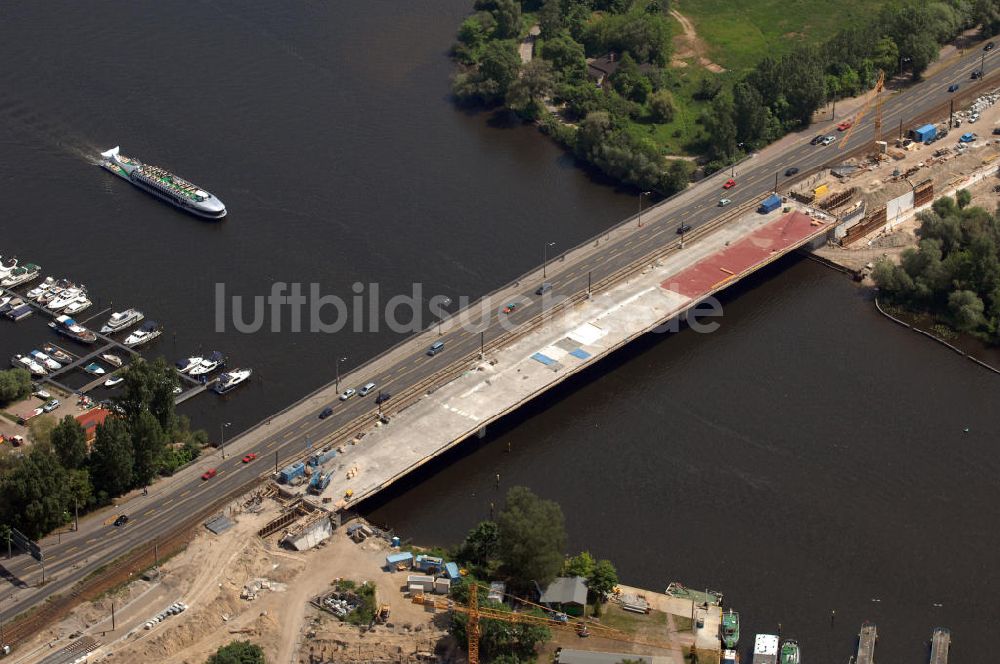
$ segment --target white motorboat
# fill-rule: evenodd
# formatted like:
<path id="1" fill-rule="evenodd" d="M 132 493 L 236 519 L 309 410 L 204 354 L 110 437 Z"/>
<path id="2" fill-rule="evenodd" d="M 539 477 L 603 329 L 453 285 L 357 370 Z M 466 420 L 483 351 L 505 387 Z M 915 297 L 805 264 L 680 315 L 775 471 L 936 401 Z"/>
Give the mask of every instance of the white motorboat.
<path id="1" fill-rule="evenodd" d="M 101 329 L 101 334 L 109 334 L 123 330 L 143 320 L 144 316 L 143 312 L 130 308 L 120 312 L 113 312 L 108 320 Z"/>
<path id="2" fill-rule="evenodd" d="M 35 361 L 41 364 L 48 369 L 54 371 L 58 370 L 62 368 L 62 364 L 45 354 L 37 350 L 32 350 L 29 354 Z"/>
<path id="3" fill-rule="evenodd" d="M 221 352 L 213 351 L 208 357 L 201 360 L 197 365 L 189 369 L 189 375 L 194 376 L 204 375 L 212 372 L 224 364 L 225 360 Z"/>
<path id="4" fill-rule="evenodd" d="M 11 362 L 12 366 L 16 368 L 28 369 L 32 375 L 39 376 L 43 376 L 47 375 L 47 371 L 41 365 L 31 358 L 20 354 L 16 354 L 12 357 Z"/>
<path id="5" fill-rule="evenodd" d="M 162 329 L 159 324 L 154 321 L 146 321 L 140 328 L 129 335 L 124 342 L 125 346 L 136 347 L 148 343 L 162 334 Z"/>
<path id="6" fill-rule="evenodd" d="M 83 368 L 84 371 L 93 375 L 100 376 L 106 373 L 106 370 L 102 366 L 95 362 L 91 362 Z"/>
<path id="7" fill-rule="evenodd" d="M 55 346 L 50 344 L 45 344 L 43 347 L 43 351 L 52 358 L 59 362 L 66 364 L 72 362 L 72 357 L 67 353 Z"/>
<path id="8" fill-rule="evenodd" d="M 124 378 L 117 376 L 111 376 L 104 382 L 104 386 L 110 388 L 114 387 L 120 384 L 124 381 Z"/>
<path id="9" fill-rule="evenodd" d="M 203 358 L 199 356 L 193 356 L 182 359 L 175 362 L 175 367 L 179 373 L 185 374 L 202 363 Z"/>
<path id="10" fill-rule="evenodd" d="M 72 315 L 84 310 L 92 305 L 92 301 L 88 299 L 86 295 L 81 294 L 76 300 L 65 307 L 63 311 L 68 315 Z"/>
<path id="11" fill-rule="evenodd" d="M 85 296 L 85 292 L 78 288 L 67 288 L 60 293 L 48 303 L 47 308 L 53 311 L 58 311 L 75 302 L 81 295 Z"/>
<path id="12" fill-rule="evenodd" d="M 32 300 L 36 300 L 57 283 L 53 277 L 49 276 L 41 283 L 27 292 L 26 297 Z"/>
<path id="13" fill-rule="evenodd" d="M 218 381 L 212 388 L 217 394 L 224 394 L 234 389 L 251 377 L 252 369 L 235 369 L 227 372 L 220 375 Z"/>
<path id="14" fill-rule="evenodd" d="M 101 358 L 108 363 L 116 367 L 121 367 L 123 363 L 122 359 L 118 356 L 110 353 L 101 354 Z"/>
<path id="15" fill-rule="evenodd" d="M 41 271 L 41 267 L 32 263 L 28 263 L 23 266 L 16 266 L 7 276 L 0 280 L 0 286 L 11 287 L 30 281 L 38 277 Z"/>

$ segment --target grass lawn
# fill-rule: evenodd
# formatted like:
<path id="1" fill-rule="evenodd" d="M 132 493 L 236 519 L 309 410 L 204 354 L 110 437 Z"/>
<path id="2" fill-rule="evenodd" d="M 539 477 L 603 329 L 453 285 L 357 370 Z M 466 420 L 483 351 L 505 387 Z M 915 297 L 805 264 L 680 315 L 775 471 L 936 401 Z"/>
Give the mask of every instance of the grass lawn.
<path id="1" fill-rule="evenodd" d="M 673 96 L 675 109 L 673 121 L 666 124 L 655 124 L 648 118 L 642 118 L 630 124 L 629 131 L 636 137 L 650 138 L 659 146 L 665 155 L 694 155 L 700 152 L 691 145 L 703 137 L 704 129 L 696 122 L 709 102 L 696 100 L 694 96 L 702 79 L 719 76 L 699 67 L 685 67 L 670 70 L 676 81 L 670 90 Z"/>
<path id="2" fill-rule="evenodd" d="M 698 34 L 709 46 L 711 59 L 728 69 L 741 70 L 751 68 L 766 55 L 781 55 L 797 43 L 806 40 L 821 42 L 841 28 L 849 25 L 862 23 L 881 9 L 886 0 L 843 0 L 834 4 L 812 0 L 679 0 L 672 5 L 681 13 L 690 18 Z"/>

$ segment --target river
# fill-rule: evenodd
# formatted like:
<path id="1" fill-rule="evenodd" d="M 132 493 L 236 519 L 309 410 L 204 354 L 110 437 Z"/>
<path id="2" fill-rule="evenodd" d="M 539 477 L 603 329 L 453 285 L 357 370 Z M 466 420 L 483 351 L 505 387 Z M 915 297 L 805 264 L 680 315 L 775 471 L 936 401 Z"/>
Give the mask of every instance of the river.
<path id="1" fill-rule="evenodd" d="M 592 178 L 534 130 L 454 107 L 448 97 L 448 48 L 469 0 L 344 3 L 305 1 L 294 6 L 227 1 L 135 3 L 122 0 L 96 4 L 7 2 L 1 27 L 0 184 L 5 192 L 0 253 L 40 263 L 47 273 L 82 280 L 101 301 L 81 319 L 110 307 L 139 306 L 167 330 L 150 352 L 170 359 L 216 348 L 256 371 L 254 383 L 222 401 L 204 394 L 181 410 L 212 433 L 228 421 L 233 434 L 331 379 L 336 356 L 348 370 L 400 339 L 390 331 L 328 334 L 281 332 L 216 332 L 214 285 L 222 282 L 230 295 L 267 295 L 274 281 L 320 283 L 324 292 L 350 297 L 352 283 L 377 283 L 385 298 L 422 282 L 426 293 L 476 297 L 538 264 L 546 242 L 564 250 L 634 212 L 636 197 Z M 997 629 L 985 601 L 1000 584 L 988 566 L 999 544 L 995 450 L 1000 384 L 992 374 L 877 315 L 862 291 L 838 275 L 806 261 L 789 258 L 727 295 L 722 330 L 708 337 L 687 332 L 642 340 L 398 487 L 370 507 L 371 516 L 421 543 L 454 543 L 499 500 L 493 477 L 501 472 L 501 489 L 520 483 L 563 504 L 572 547 L 613 559 L 627 583 L 661 589 L 671 580 L 721 590 L 744 617 L 744 644 L 760 629 L 798 637 L 809 662 L 846 662 L 861 620 L 877 620 L 880 630 L 879 660 L 921 662 L 932 626 L 953 628 L 957 662 L 983 658 Z M 118 144 L 124 153 L 168 168 L 221 196 L 230 210 L 225 222 L 209 224 L 181 214 L 93 166 L 95 153 Z M 51 338 L 40 319 L 0 324 L 0 353 L 24 352 Z"/>

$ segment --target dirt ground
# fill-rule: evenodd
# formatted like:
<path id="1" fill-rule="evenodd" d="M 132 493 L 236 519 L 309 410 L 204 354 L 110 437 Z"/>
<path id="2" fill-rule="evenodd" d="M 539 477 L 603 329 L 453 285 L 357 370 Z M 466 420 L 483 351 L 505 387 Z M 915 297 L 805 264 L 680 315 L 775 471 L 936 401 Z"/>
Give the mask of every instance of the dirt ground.
<path id="1" fill-rule="evenodd" d="M 675 49 L 670 65 L 677 68 L 689 66 L 687 60 L 695 59 L 699 65 L 714 73 L 720 73 L 727 71 L 720 65 L 713 62 L 707 57 L 708 47 L 698 35 L 692 22 L 685 16 L 675 9 L 671 9 L 670 13 L 682 27 L 683 33 L 675 36 L 673 41 Z"/>
<path id="2" fill-rule="evenodd" d="M 79 606 L 67 619 L 37 637 L 33 643 L 20 648 L 16 663 L 36 662 L 83 635 L 93 636 L 101 645 L 88 662 L 117 662 L 128 661 L 200 664 L 220 646 L 238 638 L 261 644 L 270 663 L 369 662 L 416 662 L 419 653 L 432 651 L 446 634 L 447 616 L 436 616 L 402 595 L 406 572 L 388 573 L 382 569 L 389 544 L 372 538 L 358 545 L 345 535 L 344 527 L 337 529 L 326 543 L 307 552 L 290 551 L 277 546 L 278 534 L 261 541 L 255 532 L 280 513 L 277 502 L 267 500 L 260 514 L 244 513 L 234 517 L 235 527 L 217 536 L 204 529 L 184 551 L 163 564 L 157 581 L 139 579 L 97 601 Z M 308 603 L 311 598 L 328 590 L 334 581 L 341 578 L 376 583 L 376 602 L 391 605 L 390 621 L 367 632 L 344 623 Z M 185 602 L 190 608 L 146 630 L 144 624 L 176 601 Z M 253 600 L 240 599 L 245 585 L 262 579 L 264 587 Z M 115 606 L 115 630 L 111 623 L 111 606 Z"/>

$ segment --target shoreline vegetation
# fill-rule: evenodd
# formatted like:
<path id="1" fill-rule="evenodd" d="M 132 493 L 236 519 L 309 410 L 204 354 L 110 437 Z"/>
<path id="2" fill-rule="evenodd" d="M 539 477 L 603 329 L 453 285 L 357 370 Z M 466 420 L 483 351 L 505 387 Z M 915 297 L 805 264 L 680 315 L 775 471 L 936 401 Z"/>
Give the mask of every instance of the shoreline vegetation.
<path id="1" fill-rule="evenodd" d="M 984 37 L 1000 32 L 1000 0 L 910 0 L 864 3 L 865 16 L 850 18 L 838 32 L 801 36 L 805 28 L 783 18 L 780 6 L 770 7 L 773 22 L 788 31 L 781 44 L 750 67 L 742 40 L 761 40 L 759 31 L 710 29 L 710 48 L 739 51 L 744 68 L 719 71 L 719 66 L 677 65 L 672 39 L 680 30 L 670 0 L 473 0 L 473 13 L 462 22 L 451 54 L 457 66 L 452 79 L 452 95 L 460 105 L 512 112 L 532 123 L 584 163 L 622 184 L 668 196 L 683 190 L 697 173 L 710 174 L 794 131 L 808 126 L 815 112 L 830 101 L 859 95 L 874 86 L 881 69 L 889 77 L 906 75 L 917 81 L 937 56 L 941 45 L 952 41 L 966 30 L 980 25 Z M 738 14 L 744 11 L 737 0 L 718 11 Z M 837 9 L 817 2 L 813 12 L 833 13 Z M 740 25 L 730 16 L 721 16 L 720 25 Z"/>

